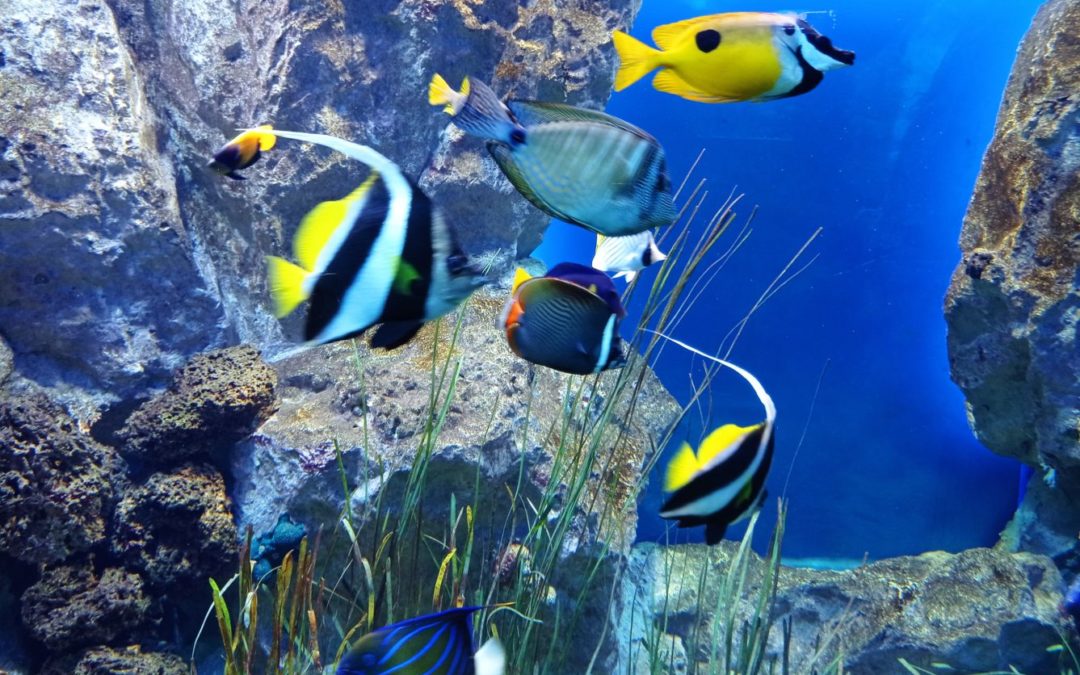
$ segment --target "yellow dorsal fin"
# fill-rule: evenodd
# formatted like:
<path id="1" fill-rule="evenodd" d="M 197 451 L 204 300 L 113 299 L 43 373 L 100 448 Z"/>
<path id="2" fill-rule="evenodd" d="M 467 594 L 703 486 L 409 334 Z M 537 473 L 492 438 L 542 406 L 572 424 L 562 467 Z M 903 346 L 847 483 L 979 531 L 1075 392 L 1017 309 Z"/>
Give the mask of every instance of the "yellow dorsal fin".
<path id="1" fill-rule="evenodd" d="M 353 203 L 364 198 L 378 177 L 378 173 L 372 172 L 370 176 L 355 190 L 343 199 L 323 202 L 314 207 L 303 219 L 298 229 L 293 242 L 294 255 L 302 267 L 309 271 L 313 271 L 320 252 L 326 245 L 335 230 L 342 222 Z"/>
<path id="2" fill-rule="evenodd" d="M 289 314 L 302 302 L 307 299 L 308 293 L 304 287 L 304 281 L 308 273 L 300 267 L 279 257 L 273 256 L 267 256 L 268 274 L 268 285 L 274 305 L 274 313 L 277 318 L 281 318 Z"/>
<path id="3" fill-rule="evenodd" d="M 663 50 L 670 50 L 679 46 L 682 36 L 696 26 L 713 20 L 714 16 L 704 16 L 671 23 L 654 28 L 651 34 L 654 43 Z"/>
<path id="4" fill-rule="evenodd" d="M 511 294 L 515 293 L 522 283 L 532 278 L 530 274 L 522 268 L 518 268 L 515 272 L 514 278 L 511 289 Z"/>
<path id="5" fill-rule="evenodd" d="M 714 459 L 730 448 L 737 441 L 751 431 L 754 427 L 742 427 L 732 424 L 726 424 L 716 429 L 705 438 L 699 449 L 698 457 L 702 466 L 706 466 Z"/>
<path id="6" fill-rule="evenodd" d="M 276 143 L 276 137 L 272 132 L 272 126 L 268 124 L 256 127 L 255 131 L 258 141 L 260 151 L 266 151 L 272 149 Z"/>
<path id="7" fill-rule="evenodd" d="M 684 442 L 682 446 L 667 467 L 664 486 L 665 491 L 673 492 L 681 488 L 690 482 L 699 470 L 700 465 L 691 446 Z"/>

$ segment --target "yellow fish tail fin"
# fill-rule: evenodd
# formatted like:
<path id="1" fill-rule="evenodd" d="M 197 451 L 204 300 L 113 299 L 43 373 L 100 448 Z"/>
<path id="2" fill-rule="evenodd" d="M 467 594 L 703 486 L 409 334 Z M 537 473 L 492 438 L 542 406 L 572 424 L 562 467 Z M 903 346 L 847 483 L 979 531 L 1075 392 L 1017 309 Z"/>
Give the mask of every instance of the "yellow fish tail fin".
<path id="1" fill-rule="evenodd" d="M 274 306 L 275 317 L 280 318 L 288 315 L 302 302 L 307 299 L 309 293 L 305 289 L 304 282 L 308 274 L 303 268 L 279 257 L 273 256 L 266 256 L 268 267 L 268 283 Z"/>
<path id="2" fill-rule="evenodd" d="M 273 134 L 271 124 L 257 126 L 254 131 L 256 135 L 260 151 L 266 151 L 272 149 L 276 143 L 276 135 Z"/>
<path id="3" fill-rule="evenodd" d="M 673 492 L 687 485 L 693 478 L 700 467 L 698 460 L 691 446 L 685 442 L 667 467 L 664 486 L 665 491 Z"/>
<path id="4" fill-rule="evenodd" d="M 616 75 L 614 86 L 615 91 L 621 91 L 640 79 L 660 65 L 660 57 L 662 52 L 652 48 L 622 31 L 616 30 L 613 34 L 614 45 L 620 59 L 620 65 Z"/>
<path id="5" fill-rule="evenodd" d="M 464 79 L 461 92 L 456 92 L 440 74 L 436 73 L 431 80 L 428 93 L 429 103 L 434 106 L 444 106 L 443 109 L 447 114 L 453 115 L 457 113 L 457 108 L 455 104 L 461 97 L 467 95 L 469 87 L 468 84 L 468 77 Z"/>
<path id="6" fill-rule="evenodd" d="M 532 278 L 530 274 L 522 268 L 517 268 L 511 288 L 511 294 L 515 293 L 522 283 Z"/>

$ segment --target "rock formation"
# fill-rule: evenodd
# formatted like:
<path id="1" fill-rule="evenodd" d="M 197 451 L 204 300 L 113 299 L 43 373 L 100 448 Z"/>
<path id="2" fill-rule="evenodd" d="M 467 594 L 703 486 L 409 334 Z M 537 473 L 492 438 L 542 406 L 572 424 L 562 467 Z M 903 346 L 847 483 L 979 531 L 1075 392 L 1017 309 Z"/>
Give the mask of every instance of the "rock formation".
<path id="1" fill-rule="evenodd" d="M 993 141 L 986 155 L 959 241 L 964 255 L 953 276 L 945 304 L 952 378 L 966 394 L 970 421 L 979 439 L 994 452 L 1021 460 L 1035 469 L 1025 501 L 1005 540 L 1010 547 L 1050 554 L 1060 561 L 1075 555 L 1080 525 L 1080 427 L 1080 353 L 1075 339 L 1080 308 L 1080 101 L 1080 45 L 1075 38 L 1075 28 L 1080 22 L 1080 4 L 1072 0 L 1051 0 L 1042 7 L 1021 46 L 1004 97 Z"/>

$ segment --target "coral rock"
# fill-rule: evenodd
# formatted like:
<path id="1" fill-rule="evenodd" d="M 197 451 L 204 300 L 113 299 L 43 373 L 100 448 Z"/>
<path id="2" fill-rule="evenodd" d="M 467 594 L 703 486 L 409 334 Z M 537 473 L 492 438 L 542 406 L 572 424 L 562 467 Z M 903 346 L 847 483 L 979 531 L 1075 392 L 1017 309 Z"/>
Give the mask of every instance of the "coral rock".
<path id="1" fill-rule="evenodd" d="M 98 577 L 90 565 L 75 565 L 46 569 L 40 580 L 28 588 L 22 596 L 22 619 L 33 635 L 51 650 L 64 651 L 79 647 L 107 642 L 121 636 L 125 637 L 138 628 L 145 626 L 151 602 L 144 592 L 143 582 L 138 574 L 119 568 L 107 568 Z"/>
<path id="2" fill-rule="evenodd" d="M 56 562 L 74 553 L 87 550 L 105 539 L 107 521 L 114 496 L 114 484 L 123 474 L 123 462 L 114 451 L 99 444 L 79 430 L 75 422 L 59 407 L 39 393 L 0 401 L 0 548 L 21 560 L 32 563 Z"/>
<path id="3" fill-rule="evenodd" d="M 173 463 L 206 451 L 225 450 L 249 435 L 278 408 L 276 372 L 262 361 L 257 351 L 252 346 L 242 345 L 198 355 L 176 373 L 169 389 L 136 409 L 118 433 L 124 454 L 145 461 L 161 464 Z"/>
<path id="4" fill-rule="evenodd" d="M 229 507 L 222 476 L 210 465 L 186 465 L 171 473 L 155 473 L 145 483 L 127 491 L 116 508 L 114 537 L 111 543 L 113 552 L 130 567 L 143 572 L 152 585 L 160 589 L 174 588 L 178 582 L 203 581 L 208 577 L 226 574 L 237 565 L 237 530 Z"/>
<path id="5" fill-rule="evenodd" d="M 1080 359 L 1076 341 L 1080 307 L 1080 143 L 1080 43 L 1074 37 L 1080 21 L 1080 4 L 1072 0 L 1050 0 L 1041 8 L 1021 46 L 1004 97 L 993 140 L 985 156 L 960 239 L 963 258 L 953 276 L 946 300 L 951 375 L 966 395 L 969 417 L 977 436 L 989 449 L 1036 467 L 1036 482 L 1048 477 L 1049 492 L 1034 485 L 1021 511 L 1034 511 L 1020 518 L 1008 540 L 1013 546 L 1062 558 L 1074 548 L 1080 524 L 1080 503 L 1073 497 L 1080 488 Z"/>
<path id="6" fill-rule="evenodd" d="M 13 354 L 10 348 L 2 337 L 0 337 L 0 385 L 3 385 L 14 370 Z"/>
<path id="7" fill-rule="evenodd" d="M 124 648 L 94 647 L 75 654 L 64 656 L 48 661 L 41 671 L 39 675 L 113 675 L 119 673 L 126 675 L 186 675 L 190 672 L 183 659 L 175 655 L 158 652 L 144 652 L 141 647 L 136 645 Z"/>

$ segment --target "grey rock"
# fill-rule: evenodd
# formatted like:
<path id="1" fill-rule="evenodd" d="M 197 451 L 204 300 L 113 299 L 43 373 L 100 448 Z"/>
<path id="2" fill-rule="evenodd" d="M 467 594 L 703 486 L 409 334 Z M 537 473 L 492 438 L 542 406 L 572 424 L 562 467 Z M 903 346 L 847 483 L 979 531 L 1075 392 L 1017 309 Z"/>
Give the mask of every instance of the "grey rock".
<path id="1" fill-rule="evenodd" d="M 53 651 L 67 651 L 75 648 L 109 642 L 122 636 L 126 639 L 137 630 L 147 628 L 151 604 L 139 575 L 121 568 L 107 568 L 98 575 L 90 564 L 75 564 L 46 569 L 39 580 L 27 589 L 22 598 L 21 614 L 24 623 L 35 637 Z"/>
<path id="2" fill-rule="evenodd" d="M 1019 459 L 1035 468 L 1060 495 L 1077 494 L 1080 484 L 1080 352 L 1076 347 L 1076 329 L 1080 308 L 1080 178 L 1080 98 L 1080 45 L 1073 37 L 1080 18 L 1080 5 L 1072 0 L 1050 0 L 1041 8 L 1021 46 L 1004 97 L 993 140 L 985 156 L 960 239 L 963 257 L 953 276 L 945 304 L 952 377 L 966 395 L 970 422 L 980 441 L 996 453 Z M 1030 489 L 1020 516 L 1008 541 L 1025 549 L 1062 557 L 1075 542 L 1080 525 L 1080 502 L 1050 495 L 1041 489 Z M 1056 512 L 1041 514 L 1044 505 Z"/>
<path id="3" fill-rule="evenodd" d="M 259 352 L 247 344 L 195 355 L 182 369 L 176 372 L 169 388 L 134 411 L 117 434 L 124 454 L 134 459 L 157 464 L 173 464 L 201 453 L 226 452 L 237 442 L 249 435 L 277 409 L 276 372 L 260 359 Z"/>
<path id="4" fill-rule="evenodd" d="M 57 562 L 77 552 L 87 551 L 105 540 L 108 519 L 119 487 L 124 481 L 124 463 L 114 450 L 99 444 L 81 431 L 76 422 L 62 409 L 39 392 L 0 400 L 0 549 L 25 562 L 32 563 Z"/>
<path id="5" fill-rule="evenodd" d="M 4 339 L 0 335 L 0 385 L 4 384 L 13 371 L 14 367 L 13 358 L 13 354 L 10 348 Z"/>
<path id="6" fill-rule="evenodd" d="M 183 659 L 175 655 L 161 652 L 145 651 L 138 644 L 122 648 L 102 646 L 89 648 L 73 654 L 51 658 L 40 671 L 40 675 L 113 675 L 120 672 L 126 675 L 186 675 L 190 670 Z"/>
<path id="7" fill-rule="evenodd" d="M 1046 652 L 1072 630 L 1058 608 L 1063 594 L 1062 578 L 1051 560 L 1044 556 L 993 549 L 974 549 L 955 554 L 932 552 L 918 556 L 893 558 L 842 572 L 782 567 L 766 659 L 780 664 L 784 647 L 784 621 L 790 621 L 790 672 L 823 671 L 836 657 L 843 656 L 844 671 L 854 675 L 901 672 L 900 657 L 927 670 L 934 663 L 946 663 L 961 672 L 1002 671 L 1013 665 L 1027 673 L 1058 672 L 1058 655 Z M 711 548 L 698 545 L 663 547 L 648 544 L 636 546 L 623 573 L 621 598 L 613 606 L 613 623 L 623 634 L 616 673 L 649 662 L 644 641 L 666 631 L 668 640 L 680 639 L 695 671 L 701 673 L 710 660 L 711 640 L 722 580 L 738 547 L 735 541 Z M 763 560 L 753 555 L 746 590 L 738 606 L 738 627 L 750 615 L 761 584 Z"/>

